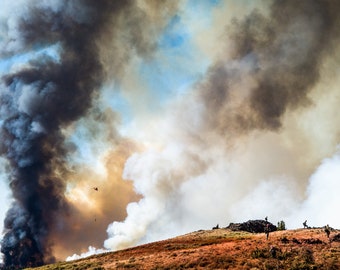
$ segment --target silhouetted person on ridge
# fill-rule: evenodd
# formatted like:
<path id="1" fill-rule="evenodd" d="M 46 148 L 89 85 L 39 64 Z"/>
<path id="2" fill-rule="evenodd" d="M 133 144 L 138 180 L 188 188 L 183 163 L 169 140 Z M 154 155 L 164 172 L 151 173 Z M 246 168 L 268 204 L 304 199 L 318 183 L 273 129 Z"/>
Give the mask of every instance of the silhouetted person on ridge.
<path id="1" fill-rule="evenodd" d="M 329 238 L 330 234 L 330 228 L 328 224 L 324 227 L 324 230 L 328 238 Z"/>
<path id="2" fill-rule="evenodd" d="M 307 220 L 306 219 L 303 223 L 304 228 L 309 228 L 307 224 Z"/>
<path id="3" fill-rule="evenodd" d="M 264 231 L 266 234 L 266 238 L 268 241 L 270 231 L 269 224 L 266 224 L 264 230 Z"/>

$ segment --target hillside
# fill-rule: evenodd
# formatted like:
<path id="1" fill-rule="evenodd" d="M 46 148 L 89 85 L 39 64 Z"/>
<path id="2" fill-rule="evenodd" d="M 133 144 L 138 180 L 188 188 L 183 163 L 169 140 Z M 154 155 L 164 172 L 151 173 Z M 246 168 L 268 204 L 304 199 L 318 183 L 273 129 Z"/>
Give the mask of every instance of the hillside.
<path id="1" fill-rule="evenodd" d="M 90 269 L 94 270 L 105 269 L 340 269 L 340 230 L 332 230 L 329 239 L 322 228 L 288 230 L 271 232 L 268 239 L 264 233 L 251 233 L 243 231 L 235 231 L 225 228 L 210 230 L 201 230 L 166 240 L 147 244 L 119 251 L 96 255 L 87 258 L 69 262 L 65 262 L 34 268 L 36 270 L 69 269 Z"/>

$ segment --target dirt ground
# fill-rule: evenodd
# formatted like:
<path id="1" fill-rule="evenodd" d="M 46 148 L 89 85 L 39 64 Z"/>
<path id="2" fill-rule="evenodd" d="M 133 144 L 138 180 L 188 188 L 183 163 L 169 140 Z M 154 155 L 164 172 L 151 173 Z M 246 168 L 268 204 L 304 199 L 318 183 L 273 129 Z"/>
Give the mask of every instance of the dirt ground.
<path id="1" fill-rule="evenodd" d="M 332 230 L 329 239 L 322 228 L 289 230 L 271 232 L 267 240 L 265 233 L 251 233 L 240 231 L 233 231 L 221 228 L 221 229 L 198 231 L 181 236 L 120 251 L 106 253 L 79 260 L 40 267 L 35 269 L 118 269 L 232 269 L 340 269 L 340 243 L 338 239 L 340 235 L 340 230 Z"/>

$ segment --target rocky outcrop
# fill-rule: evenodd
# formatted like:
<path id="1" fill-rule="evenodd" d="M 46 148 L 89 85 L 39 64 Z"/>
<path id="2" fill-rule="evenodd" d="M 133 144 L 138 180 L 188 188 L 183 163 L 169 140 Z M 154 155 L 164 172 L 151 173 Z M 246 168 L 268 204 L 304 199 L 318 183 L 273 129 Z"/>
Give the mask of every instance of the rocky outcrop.
<path id="1" fill-rule="evenodd" d="M 277 229 L 277 227 L 271 223 L 267 221 L 263 220 L 248 220 L 248 221 L 241 223 L 231 223 L 225 228 L 229 229 L 233 231 L 245 231 L 253 233 L 264 233 L 267 226 L 268 226 L 270 232 L 278 230 Z"/>

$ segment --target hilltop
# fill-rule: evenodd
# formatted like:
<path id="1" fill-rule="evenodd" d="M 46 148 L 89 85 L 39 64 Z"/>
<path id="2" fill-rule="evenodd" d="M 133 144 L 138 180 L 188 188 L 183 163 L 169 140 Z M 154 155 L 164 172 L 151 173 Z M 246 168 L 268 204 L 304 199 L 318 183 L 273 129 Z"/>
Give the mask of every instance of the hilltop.
<path id="1" fill-rule="evenodd" d="M 166 240 L 150 243 L 119 251 L 90 256 L 84 259 L 69 262 L 65 262 L 34 268 L 36 270 L 73 269 L 90 269 L 94 270 L 107 269 L 232 269 L 340 269 L 340 230 L 331 229 L 330 238 L 328 238 L 323 228 L 315 228 L 275 231 L 271 232 L 267 241 L 265 233 L 254 233 L 243 231 L 235 231 L 229 228 L 218 228 L 210 230 L 201 230 Z"/>

